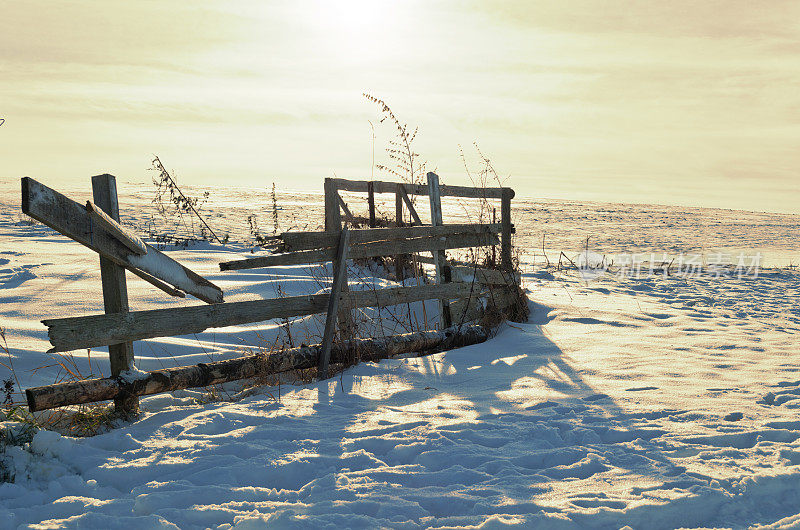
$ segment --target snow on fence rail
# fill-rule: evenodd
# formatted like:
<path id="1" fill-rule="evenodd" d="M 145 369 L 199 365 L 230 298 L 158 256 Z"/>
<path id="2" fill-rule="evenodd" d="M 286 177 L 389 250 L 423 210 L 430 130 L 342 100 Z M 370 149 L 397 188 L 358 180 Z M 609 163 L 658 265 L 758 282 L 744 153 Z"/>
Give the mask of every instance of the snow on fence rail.
<path id="1" fill-rule="evenodd" d="M 504 311 L 519 303 L 519 275 L 511 270 L 510 256 L 500 271 L 445 264 L 444 249 L 498 245 L 498 232 L 510 249 L 510 205 L 500 224 L 442 224 L 437 176 L 429 173 L 429 189 L 434 226 L 399 226 L 386 229 L 350 230 L 341 226 L 340 208 L 346 208 L 334 186 L 360 191 L 359 182 L 326 178 L 326 232 L 282 233 L 283 253 L 221 263 L 220 268 L 225 270 L 333 261 L 334 279 L 331 293 L 241 302 L 223 303 L 221 289 L 144 243 L 128 229 L 120 225 L 114 176 L 94 176 L 95 202 L 84 207 L 31 179 L 22 180 L 23 211 L 65 235 L 100 253 L 106 314 L 43 320 L 54 352 L 108 345 L 113 377 L 29 388 L 25 391 L 31 412 L 66 405 L 113 399 L 118 412 L 130 415 L 138 409 L 138 396 L 229 381 L 315 365 L 324 378 L 331 358 L 356 347 L 367 358 L 486 340 L 489 331 L 481 326 L 465 324 L 482 318 L 488 309 Z M 206 329 L 328 312 L 322 344 L 278 353 L 144 373 L 134 381 L 125 380 L 120 374 L 133 368 L 132 340 L 197 333 Z M 433 251 L 437 262 L 437 284 L 352 292 L 347 290 L 346 259 Z M 361 307 L 385 307 L 431 299 L 442 300 L 443 330 L 362 340 L 351 339 L 351 310 Z M 173 295 L 185 291 L 213 304 L 129 312 L 124 270 L 149 277 L 155 285 Z M 403 184 L 379 182 L 365 188 L 381 191 L 391 184 L 398 195 L 398 203 L 412 207 L 407 192 L 425 194 L 417 185 L 406 191 Z M 445 190 L 451 195 L 481 197 L 484 190 L 451 186 Z M 507 188 L 490 189 L 489 195 L 510 200 L 514 192 Z M 338 318 L 340 341 L 334 344 Z M 397 225 L 402 225 L 400 207 Z"/>

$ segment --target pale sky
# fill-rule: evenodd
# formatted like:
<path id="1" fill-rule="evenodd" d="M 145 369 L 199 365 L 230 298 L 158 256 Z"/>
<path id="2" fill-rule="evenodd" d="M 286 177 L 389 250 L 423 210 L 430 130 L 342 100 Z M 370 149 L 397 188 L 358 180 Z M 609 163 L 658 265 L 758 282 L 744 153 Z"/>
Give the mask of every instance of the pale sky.
<path id="1" fill-rule="evenodd" d="M 369 178 L 371 169 L 371 129 L 379 110 L 360 95 L 367 91 L 387 101 L 401 120 L 420 128 L 416 149 L 447 184 L 468 183 L 459 154 L 459 144 L 473 158 L 475 140 L 519 196 L 624 202 L 666 203 L 800 213 L 800 1 L 535 2 L 531 1 L 252 1 L 21 2 L 0 0 L 0 119 L 0 177 L 31 176 L 47 183 L 88 181 L 90 175 L 108 171 L 122 180 L 147 182 L 150 158 L 155 154 L 186 183 L 251 186 L 322 190 L 323 177 Z M 383 150 L 391 132 L 381 125 L 376 132 L 376 162 L 386 162 Z"/>

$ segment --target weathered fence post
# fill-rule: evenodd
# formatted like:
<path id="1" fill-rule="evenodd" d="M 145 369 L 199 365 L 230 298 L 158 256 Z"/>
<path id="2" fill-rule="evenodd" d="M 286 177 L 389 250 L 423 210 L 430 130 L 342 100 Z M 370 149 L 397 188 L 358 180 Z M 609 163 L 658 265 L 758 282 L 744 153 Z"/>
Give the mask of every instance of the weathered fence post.
<path id="1" fill-rule="evenodd" d="M 326 177 L 324 184 L 325 206 L 325 228 L 326 232 L 340 232 L 342 229 L 342 223 L 339 202 L 340 196 L 335 181 Z M 354 332 L 354 328 L 351 311 L 346 308 L 340 308 L 339 313 L 339 331 L 344 336 L 349 336 Z M 333 278 L 337 276 L 338 265 L 335 259 L 332 264 L 333 266 Z M 349 289 L 346 281 L 342 287 L 342 292 L 348 292 Z M 346 260 L 343 265 L 346 269 Z"/>
<path id="2" fill-rule="evenodd" d="M 435 226 L 439 226 L 443 224 L 443 218 L 440 193 L 439 176 L 430 171 L 427 175 L 431 213 L 431 224 Z M 433 252 L 437 283 L 449 283 L 449 268 L 446 262 L 446 252 L 443 250 Z M 442 299 L 440 302 L 442 321 L 442 327 L 451 327 L 452 321 L 449 305 L 449 301 Z"/>
<path id="3" fill-rule="evenodd" d="M 501 239 L 501 267 L 509 271 L 513 269 L 511 252 L 512 246 L 511 200 L 513 196 L 513 191 L 505 187 L 502 192 L 501 203 L 501 222 L 502 226 Z"/>
<path id="4" fill-rule="evenodd" d="M 331 293 L 225 303 L 220 289 L 143 242 L 131 230 L 119 224 L 119 208 L 114 176 L 104 175 L 93 177 L 94 202 L 85 207 L 27 177 L 22 179 L 22 211 L 100 254 L 105 314 L 44 320 L 53 353 L 109 345 L 111 378 L 53 385 L 25 390 L 31 412 L 59 406 L 114 399 L 116 410 L 129 416 L 138 409 L 138 396 L 253 377 L 259 374 L 317 367 L 320 377 L 326 377 L 331 362 L 349 362 L 355 359 L 376 359 L 400 353 L 450 347 L 486 340 L 490 330 L 477 326 L 462 327 L 464 322 L 482 319 L 490 308 L 514 318 L 526 312 L 520 309 L 519 274 L 447 263 L 445 249 L 502 245 L 501 263 L 511 269 L 511 202 L 515 192 L 507 188 L 480 189 L 440 185 L 437 174 L 428 173 L 428 185 L 372 182 L 373 193 L 395 193 L 396 227 L 351 230 L 342 224 L 342 215 L 349 213 L 339 194 L 340 189 L 360 193 L 368 192 L 368 182 L 325 179 L 325 232 L 288 232 L 280 235 L 282 253 L 220 263 L 221 271 L 285 265 L 332 262 L 333 275 Z M 321 313 L 327 309 L 323 344 L 296 348 L 277 356 L 256 356 L 152 372 L 144 377 L 127 380 L 117 376 L 134 367 L 132 340 L 199 333 L 207 329 Z M 347 258 L 354 259 L 432 251 L 436 268 L 436 284 L 407 286 L 342 294 L 347 288 Z M 441 307 L 440 331 L 428 331 L 376 339 L 355 339 L 351 313 L 355 308 L 396 306 L 426 300 L 439 300 Z M 129 311 L 125 268 L 176 297 L 184 294 L 171 283 L 211 304 L 144 311 Z M 502 223 L 443 224 L 442 196 L 502 199 Z M 423 227 L 408 194 L 430 196 L 432 225 Z M 404 223 L 405 207 L 414 221 Z M 461 323 L 453 329 L 453 319 Z"/>
<path id="5" fill-rule="evenodd" d="M 368 196 L 369 218 L 369 228 L 376 228 L 375 196 L 374 191 L 374 182 L 369 180 L 368 185 Z"/>
<path id="6" fill-rule="evenodd" d="M 341 218 L 339 210 L 339 195 L 334 181 L 330 178 L 326 178 L 324 182 L 324 196 L 325 218 L 325 232 L 338 231 L 340 228 L 341 222 Z"/>
<path id="7" fill-rule="evenodd" d="M 402 184 L 398 184 L 395 193 L 396 221 L 396 226 L 401 228 L 404 224 L 403 219 L 404 212 L 403 201 L 401 192 L 402 188 Z M 396 280 L 401 282 L 405 279 L 404 272 L 406 257 L 402 254 L 397 254 L 395 257 Z"/>
<path id="8" fill-rule="evenodd" d="M 106 313 L 127 313 L 129 308 L 125 269 L 106 258 L 101 256 L 100 261 L 104 308 Z M 95 204 L 115 221 L 119 223 L 119 208 L 115 177 L 107 174 L 92 177 L 93 199 Z M 117 376 L 122 372 L 133 368 L 134 364 L 133 346 L 131 342 L 108 345 L 111 370 L 111 376 Z M 124 396 L 115 398 L 114 403 L 116 412 L 124 416 L 130 416 L 138 413 L 138 396 Z"/>
<path id="9" fill-rule="evenodd" d="M 334 274 L 332 282 L 322 346 L 318 368 L 318 379 L 327 379 L 328 375 L 328 368 L 331 348 L 336 329 L 335 329 L 338 316 L 338 307 L 339 297 L 343 287 L 347 282 L 347 267 L 346 263 L 349 240 L 349 231 L 347 227 L 344 227 L 340 234 L 336 257 L 334 261 Z"/>

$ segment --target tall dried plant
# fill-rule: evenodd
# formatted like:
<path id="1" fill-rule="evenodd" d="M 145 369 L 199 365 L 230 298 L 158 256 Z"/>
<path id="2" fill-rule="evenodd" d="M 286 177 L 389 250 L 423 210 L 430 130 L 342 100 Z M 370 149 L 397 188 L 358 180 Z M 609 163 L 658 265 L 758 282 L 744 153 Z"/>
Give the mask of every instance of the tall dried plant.
<path id="1" fill-rule="evenodd" d="M 410 184 L 423 184 L 426 174 L 425 163 L 419 161 L 419 154 L 413 149 L 413 143 L 418 132 L 418 126 L 411 130 L 407 123 L 401 122 L 385 101 L 367 93 L 362 93 L 363 97 L 378 106 L 381 117 L 379 123 L 387 122 L 394 130 L 394 135 L 385 149 L 392 165 L 376 164 L 377 169 Z"/>

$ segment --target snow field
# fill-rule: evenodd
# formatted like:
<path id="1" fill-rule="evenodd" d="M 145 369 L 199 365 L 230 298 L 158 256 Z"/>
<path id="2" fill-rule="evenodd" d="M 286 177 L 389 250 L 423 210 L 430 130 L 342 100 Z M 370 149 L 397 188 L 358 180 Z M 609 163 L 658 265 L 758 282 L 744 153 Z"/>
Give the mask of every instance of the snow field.
<path id="1" fill-rule="evenodd" d="M 141 419 L 95 437 L 75 439 L 46 431 L 38 432 L 29 448 L 8 447 L 3 460 L 15 469 L 16 482 L 0 484 L 0 528 L 249 528 L 278 527 L 504 528 L 510 526 L 556 528 L 794 527 L 800 519 L 800 420 L 800 382 L 796 334 L 800 326 L 800 273 L 785 269 L 762 270 L 757 278 L 664 277 L 631 278 L 608 274 L 586 281 L 577 272 L 545 272 L 533 266 L 530 252 L 522 266 L 532 314 L 527 324 L 504 324 L 496 337 L 482 344 L 420 358 L 410 357 L 361 364 L 328 381 L 302 386 L 267 387 L 226 402 L 197 403 L 202 391 L 183 391 L 143 398 Z M 47 340 L 40 318 L 102 312 L 96 255 L 44 228 L 17 224 L 11 204 L 0 209 L 0 282 L 0 323 L 7 328 L 13 361 L 26 386 L 48 383 L 53 374 L 29 371 L 46 361 Z M 276 339 L 279 323 L 269 322 L 136 343 L 137 366 L 144 370 L 240 355 L 243 348 Z M 229 301 L 274 296 L 277 284 L 288 296 L 321 290 L 306 268 L 291 267 L 224 273 L 216 271 L 216 263 L 242 254 L 213 244 L 169 253 L 223 288 Z M 137 309 L 198 302 L 168 298 L 137 279 L 129 279 L 132 303 Z M 795 227 L 772 227 L 778 241 L 789 240 Z M 594 206 L 570 206 L 579 225 Z M 102 349 L 91 353 L 91 366 L 107 367 Z M 534 221 L 516 224 L 518 232 L 534 234 Z M 16 283 L 10 279 L 24 270 L 35 276 Z M 85 352 L 75 352 L 77 362 L 89 370 Z M 363 271 L 364 282 L 386 282 Z M 735 234 L 722 244 L 741 245 Z M 756 233 L 754 245 L 769 246 Z M 643 224 L 634 210 L 628 220 Z M 320 322 L 308 318 L 311 331 Z"/>

